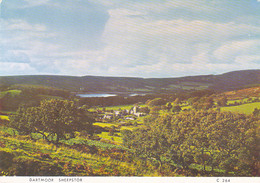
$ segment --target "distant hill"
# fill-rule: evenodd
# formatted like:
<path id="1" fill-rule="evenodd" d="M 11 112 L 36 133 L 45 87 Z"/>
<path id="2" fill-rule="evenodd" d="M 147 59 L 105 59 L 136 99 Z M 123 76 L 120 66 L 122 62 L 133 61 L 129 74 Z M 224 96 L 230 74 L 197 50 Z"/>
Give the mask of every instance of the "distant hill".
<path id="1" fill-rule="evenodd" d="M 124 77 L 113 77 L 91 76 L 84 76 L 80 77 L 72 76 L 33 75 L 21 76 L 0 76 L 0 85 L 4 86 L 19 85 L 37 85 L 48 86 L 77 92 L 81 91 L 82 92 L 167 92 L 185 90 L 189 90 L 212 89 L 221 91 L 225 91 L 242 88 L 260 85 L 260 69 L 256 70 L 249 70 L 235 71 L 222 74 L 218 75 L 211 75 L 191 76 L 175 78 L 146 78 Z"/>

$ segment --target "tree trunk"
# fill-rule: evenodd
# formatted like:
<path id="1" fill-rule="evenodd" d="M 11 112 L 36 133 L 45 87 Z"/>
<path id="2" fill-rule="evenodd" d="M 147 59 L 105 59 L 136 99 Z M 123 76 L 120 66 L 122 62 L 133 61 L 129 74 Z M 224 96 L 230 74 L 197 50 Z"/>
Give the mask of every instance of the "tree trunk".
<path id="1" fill-rule="evenodd" d="M 162 166 L 162 162 L 160 158 L 161 157 L 158 158 L 159 164 L 159 172 L 161 173 Z"/>
<path id="2" fill-rule="evenodd" d="M 214 171 L 214 165 L 212 163 L 211 170 L 212 174 Z"/>
<path id="3" fill-rule="evenodd" d="M 56 144 L 58 144 L 60 139 L 60 137 L 57 133 L 56 142 Z"/>
<path id="4" fill-rule="evenodd" d="M 13 128 L 13 135 L 16 136 L 15 130 Z"/>

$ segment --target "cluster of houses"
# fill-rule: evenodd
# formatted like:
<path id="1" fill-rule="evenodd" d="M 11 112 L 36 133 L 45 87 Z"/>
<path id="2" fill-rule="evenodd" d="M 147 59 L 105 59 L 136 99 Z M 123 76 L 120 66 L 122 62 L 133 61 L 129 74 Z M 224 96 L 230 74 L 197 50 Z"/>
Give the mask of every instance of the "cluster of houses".
<path id="1" fill-rule="evenodd" d="M 141 112 L 140 111 L 141 107 L 137 106 L 132 107 L 130 110 L 124 109 L 126 110 L 118 110 L 110 112 L 104 112 L 104 116 L 103 114 L 102 119 L 107 120 L 111 120 L 115 118 L 121 118 L 121 119 L 123 118 L 128 120 L 132 120 L 136 119 L 136 117 L 144 116 L 148 114 L 147 113 Z"/>

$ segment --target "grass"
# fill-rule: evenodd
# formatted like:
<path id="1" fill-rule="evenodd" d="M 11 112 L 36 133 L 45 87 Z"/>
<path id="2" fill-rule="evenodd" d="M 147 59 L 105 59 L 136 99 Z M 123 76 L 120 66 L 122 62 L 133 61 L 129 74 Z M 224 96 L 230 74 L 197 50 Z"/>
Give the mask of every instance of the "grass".
<path id="1" fill-rule="evenodd" d="M 240 99 L 234 100 L 229 100 L 227 103 L 228 105 L 233 104 L 237 102 L 240 103 L 238 102 L 243 103 L 248 103 L 250 99 L 250 98 L 246 98 L 239 100 Z M 256 99 L 259 97 L 251 97 L 251 100 L 252 99 Z"/>
<path id="2" fill-rule="evenodd" d="M 13 129 L 13 128 L 6 127 L 4 126 L 0 126 L 0 132 L 11 135 L 13 135 L 15 131 L 16 134 L 18 134 L 18 131 Z"/>
<path id="3" fill-rule="evenodd" d="M 256 108 L 260 108 L 260 102 L 254 102 L 256 103 L 241 104 L 243 105 L 234 106 L 222 107 L 220 108 L 222 112 L 223 111 L 238 112 L 238 113 L 251 114 L 254 110 Z"/>
<path id="4" fill-rule="evenodd" d="M 187 89 L 207 89 L 210 85 L 202 83 L 194 82 L 184 82 L 180 85 L 181 84 L 174 84 L 168 85 L 168 88 L 176 88 L 180 89 L 178 88 Z"/>
<path id="5" fill-rule="evenodd" d="M 4 97 L 6 94 L 10 94 L 13 98 L 14 97 L 20 94 L 21 92 L 21 90 L 7 90 L 9 91 L 4 91 L 0 92 L 0 98 Z"/>
<path id="6" fill-rule="evenodd" d="M 129 126 L 121 126 L 120 130 L 128 130 L 133 131 L 135 129 L 139 128 L 140 126 L 139 127 Z"/>
<path id="7" fill-rule="evenodd" d="M 110 127 L 115 126 L 115 127 L 119 126 L 111 123 L 104 123 L 98 122 L 93 124 L 94 125 L 96 125 L 104 128 L 105 127 Z"/>
<path id="8" fill-rule="evenodd" d="M 190 105 L 186 105 L 188 106 L 181 106 L 182 110 L 187 110 L 192 109 L 192 106 Z"/>
<path id="9" fill-rule="evenodd" d="M 8 157 L 12 166 L 12 171 L 16 166 L 15 162 L 21 163 L 16 167 L 22 166 L 27 167 L 19 170 L 24 172 L 23 169 L 29 169 L 30 163 L 37 169 L 41 169 L 43 165 L 44 166 L 49 169 L 50 166 L 54 165 L 62 170 L 62 174 L 57 175 L 78 175 L 76 176 L 88 175 L 89 171 L 86 171 L 85 167 L 90 167 L 90 170 L 93 172 L 92 175 L 105 175 L 109 176 L 113 175 L 117 175 L 117 171 L 121 176 L 131 176 L 135 175 L 139 176 L 146 173 L 136 168 L 134 163 L 126 161 L 119 158 L 124 157 L 124 154 L 120 152 L 115 152 L 114 149 L 118 149 L 127 150 L 120 146 L 103 142 L 85 139 L 81 137 L 79 137 L 66 141 L 66 145 L 62 145 L 58 147 L 52 144 L 48 144 L 43 140 L 39 140 L 35 142 L 31 140 L 29 140 L 28 136 L 23 136 L 17 135 L 16 137 L 10 136 L 6 136 L 5 130 L 0 129 L 1 144 L 0 145 L 0 153 L 6 152 L 8 156 L 9 155 L 13 155 L 14 159 Z M 74 149 L 67 145 L 75 145 L 73 144 L 93 145 L 98 148 L 98 152 L 94 154 L 84 150 L 84 145 L 82 149 Z M 4 172 L 8 173 L 9 169 L 4 169 Z M 44 154 L 49 156 L 46 158 L 43 156 Z M 0 166 L 0 172 L 3 172 L 3 168 L 2 170 Z M 119 142 L 119 138 L 114 140 Z M 149 175 L 153 175 L 152 171 Z M 104 137 L 108 134 L 103 134 Z M 78 169 L 78 167 L 82 168 L 84 169 Z"/>
<path id="10" fill-rule="evenodd" d="M 125 150 L 126 148 L 122 146 L 117 145 L 109 143 L 102 142 L 100 141 L 92 140 L 81 137 L 77 137 L 77 138 L 70 139 L 65 141 L 65 140 L 60 141 L 68 145 L 79 144 L 83 144 L 97 147 L 98 148 L 103 150 L 110 149 L 121 149 Z"/>
<path id="11" fill-rule="evenodd" d="M 5 115 L 0 115 L 0 119 L 3 120 L 9 120 L 9 117 Z"/>
<path id="12" fill-rule="evenodd" d="M 7 114 L 7 115 L 11 115 L 15 113 L 14 111 L 0 111 L 1 112 Z"/>
<path id="13" fill-rule="evenodd" d="M 103 133 L 97 135 L 100 137 L 100 138 L 108 140 L 116 143 L 117 144 L 122 144 L 123 142 L 121 137 L 121 133 L 114 133 L 118 135 L 116 136 L 112 135 L 114 136 L 109 135 L 109 132 L 101 132 Z"/>

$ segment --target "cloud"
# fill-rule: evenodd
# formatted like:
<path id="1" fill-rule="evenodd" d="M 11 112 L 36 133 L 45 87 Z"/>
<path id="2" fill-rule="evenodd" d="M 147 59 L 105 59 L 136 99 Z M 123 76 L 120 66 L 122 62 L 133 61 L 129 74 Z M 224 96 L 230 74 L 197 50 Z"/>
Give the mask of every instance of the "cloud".
<path id="1" fill-rule="evenodd" d="M 13 50 L 12 51 L 10 50 L 2 50 L 1 53 L 0 58 L 0 62 L 4 62 L 21 63 L 30 63 L 30 59 L 28 55 L 22 52 Z"/>
<path id="2" fill-rule="evenodd" d="M 44 25 L 47 30 L 52 32 L 56 34 L 57 36 L 55 41 L 58 42 L 69 49 L 95 49 L 103 44 L 99 40 L 99 38 L 102 33 L 103 29 L 108 17 L 106 11 L 100 5 L 96 5 L 87 1 L 54 0 L 52 1 L 43 0 L 35 2 L 34 1 L 16 0 L 9 0 L 7 1 L 3 1 L 2 11 L 1 15 L 3 20 L 9 21 L 13 21 L 11 20 L 26 22 L 35 26 L 38 25 Z M 28 28 L 28 25 L 24 26 Z"/>
<path id="3" fill-rule="evenodd" d="M 36 1 L 26 0 L 24 1 L 28 3 L 28 6 L 26 7 L 31 6 L 37 6 L 49 3 L 51 1 L 49 0 L 38 0 Z"/>
<path id="4" fill-rule="evenodd" d="M 260 40 L 246 40 L 244 41 L 232 41 L 224 44 L 220 47 L 216 49 L 213 53 L 214 56 L 219 60 L 226 61 L 224 62 L 229 62 L 230 60 L 234 61 L 236 57 L 241 55 L 248 54 L 254 54 L 254 52 L 259 51 L 260 51 L 259 47 L 260 45 Z"/>
<path id="5" fill-rule="evenodd" d="M 29 31 L 38 32 L 42 32 L 47 30 L 46 26 L 41 24 L 30 24 L 27 22 L 23 20 L 19 19 L 12 19 L 8 21 L 1 19 L 1 24 L 3 25 L 3 29 L 2 27 L 1 31 Z"/>
<path id="6" fill-rule="evenodd" d="M 233 1 L 211 1 L 201 0 L 195 1 L 163 0 L 153 1 L 143 0 L 137 1 L 131 0 L 123 2 L 119 0 L 108 1 L 100 0 L 79 1 L 59 0 L 41 0 L 36 2 L 27 0 L 3 0 L 1 24 L 4 28 L 0 30 L 3 35 L 0 39 L 0 47 L 3 51 L 0 61 L 7 66 L 13 64 L 10 73 L 14 73 L 15 68 L 21 74 L 26 67 L 31 72 L 77 75 L 107 75 L 130 76 L 161 77 L 179 76 L 195 74 L 206 74 L 241 69 L 260 68 L 259 57 L 260 49 L 259 45 L 260 35 L 259 6 L 250 7 L 249 3 Z M 17 63 L 17 67 L 13 66 Z"/>
<path id="7" fill-rule="evenodd" d="M 236 56 L 235 61 L 236 63 L 245 65 L 248 64 L 256 64 L 260 62 L 260 55 L 238 55 L 240 56 Z"/>
<path id="8" fill-rule="evenodd" d="M 260 28 L 256 26 L 243 24 L 237 24 L 233 22 L 223 23 L 215 23 L 207 21 L 195 20 L 190 21 L 181 19 L 173 20 L 154 20 L 142 18 L 143 12 L 124 9 L 113 9 L 108 11 L 110 16 L 102 36 L 102 41 L 107 45 L 103 48 L 95 51 L 92 50 L 79 52 L 72 52 L 63 59 L 55 62 L 61 73 L 71 74 L 76 70 L 78 75 L 92 74 L 105 75 L 118 75 L 139 76 L 140 73 L 146 77 L 175 76 L 189 74 L 205 74 L 217 72 L 228 71 L 236 69 L 253 68 L 259 66 L 259 63 L 251 61 L 246 64 L 241 65 L 242 59 L 249 59 L 254 52 L 259 52 L 258 40 L 253 40 L 248 37 L 248 33 L 260 34 Z"/>
<path id="9" fill-rule="evenodd" d="M 119 7 L 123 8 L 127 8 L 133 10 L 139 10 L 153 12 L 159 12 L 166 11 L 170 9 L 175 8 L 187 9 L 197 11 L 209 11 L 216 10 L 215 6 L 211 6 L 211 5 L 216 3 L 214 3 L 203 0 L 192 1 L 188 0 L 181 0 L 183 1 L 177 0 L 162 0 L 152 1 L 152 2 L 148 0 L 137 1 L 131 0 L 123 2 L 119 0 L 105 1 L 107 0 L 89 0 L 92 2 L 99 3 L 114 9 Z"/>
<path id="10" fill-rule="evenodd" d="M 33 74 L 37 74 L 38 72 L 27 63 L 12 63 L 4 62 L 0 62 L 0 73 L 4 75 L 24 75 Z"/>
<path id="11" fill-rule="evenodd" d="M 181 19 L 175 20 L 159 20 L 153 21 L 145 20 L 139 17 L 134 17 L 128 16 L 134 14 L 139 15 L 139 12 L 131 12 L 124 10 L 119 10 L 117 9 L 109 11 L 110 15 L 110 18 L 105 28 L 105 31 L 103 35 L 103 39 L 108 45 L 116 47 L 114 50 L 121 52 L 123 56 L 126 54 L 140 61 L 143 59 L 151 61 L 153 59 L 158 61 L 164 57 L 169 62 L 191 62 L 193 56 L 208 52 L 214 52 L 214 56 L 220 59 L 221 55 L 218 56 L 223 48 L 217 48 L 221 45 L 231 39 L 247 38 L 249 32 L 253 32 L 256 34 L 260 34 L 260 28 L 256 26 L 232 23 L 214 23 L 206 21 L 200 21 L 196 20 L 190 21 L 186 21 Z M 197 48 L 197 46 L 202 44 L 207 45 L 207 48 L 203 47 Z M 124 58 L 119 58 L 123 62 Z M 238 41 L 234 43 L 238 43 L 243 44 Z M 133 55 L 125 53 L 132 53 Z M 122 45 L 119 48 L 118 45 Z"/>

